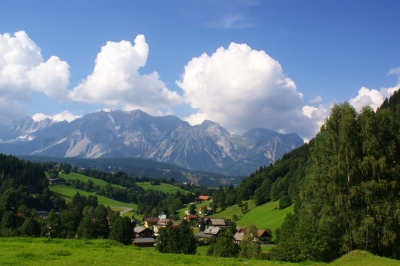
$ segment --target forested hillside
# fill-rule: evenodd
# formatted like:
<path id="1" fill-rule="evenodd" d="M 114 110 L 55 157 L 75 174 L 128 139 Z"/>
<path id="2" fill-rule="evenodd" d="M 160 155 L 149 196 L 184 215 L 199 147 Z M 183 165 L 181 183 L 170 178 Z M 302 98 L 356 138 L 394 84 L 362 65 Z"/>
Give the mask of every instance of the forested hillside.
<path id="1" fill-rule="evenodd" d="M 144 189 L 135 183 L 149 182 L 154 186 L 160 186 L 161 182 L 167 182 L 167 179 L 155 179 L 147 177 L 128 176 L 125 172 L 108 173 L 93 169 L 86 169 L 82 170 L 85 175 L 109 182 L 101 188 L 91 180 L 82 181 L 78 179 L 74 180 L 55 179 L 67 186 L 93 193 L 87 197 L 77 193 L 66 202 L 60 195 L 49 190 L 49 182 L 44 171 L 54 180 L 61 171 L 65 176 L 78 169 L 68 164 L 60 164 L 49 162 L 43 164 L 26 162 L 15 157 L 0 154 L 1 177 L 0 182 L 0 236 L 47 236 L 65 238 L 109 238 L 117 240 L 123 243 L 131 243 L 132 233 L 130 219 L 123 219 L 109 207 L 99 204 L 96 194 L 124 202 L 138 204 L 136 212 L 146 216 L 157 216 L 163 212 L 171 217 L 175 217 L 176 211 L 186 204 L 193 201 L 194 197 L 200 194 L 207 194 L 208 188 L 200 186 L 192 187 L 185 187 L 192 191 L 183 194 L 179 188 L 173 193 L 166 193 L 156 190 Z M 120 228 L 118 232 L 108 229 L 108 223 L 114 224 L 112 228 Z M 45 213 L 43 220 L 40 213 Z M 124 230 L 131 230 L 129 235 Z M 173 179 L 168 180 L 173 183 Z"/>
<path id="2" fill-rule="evenodd" d="M 307 260 L 330 261 L 355 249 L 363 249 L 378 255 L 400 259 L 400 217 L 398 211 L 400 200 L 399 196 L 400 168 L 399 160 L 400 156 L 400 136 L 399 125 L 392 110 L 396 110 L 397 106 L 388 104 L 390 108 L 386 108 L 389 98 L 376 113 L 369 107 L 365 107 L 359 114 L 347 103 L 334 106 L 330 116 L 315 138 L 313 147 L 311 151 L 311 159 L 304 178 L 299 188 L 299 194 L 294 197 L 295 203 L 294 214 L 286 217 L 281 229 L 281 241 L 271 254 L 273 259 L 296 261 Z M 398 97 L 397 92 L 394 97 Z"/>
<path id="3" fill-rule="evenodd" d="M 399 194 L 400 170 L 400 95 L 398 91 L 390 98 L 385 100 L 376 112 L 369 107 L 365 107 L 359 114 L 347 102 L 333 107 L 330 117 L 315 138 L 306 144 L 288 153 L 271 165 L 263 167 L 242 181 L 236 189 L 219 189 L 215 194 L 215 203 L 223 207 L 253 198 L 257 205 L 270 201 L 280 200 L 280 209 L 295 203 L 294 214 L 289 214 L 280 231 L 280 242 L 277 248 L 272 251 L 271 258 L 279 260 L 296 261 L 309 260 L 330 261 L 356 249 L 365 249 L 377 255 L 400 259 L 400 218 L 398 211 L 400 200 Z M 232 195 L 236 195 L 236 202 L 231 201 Z"/>

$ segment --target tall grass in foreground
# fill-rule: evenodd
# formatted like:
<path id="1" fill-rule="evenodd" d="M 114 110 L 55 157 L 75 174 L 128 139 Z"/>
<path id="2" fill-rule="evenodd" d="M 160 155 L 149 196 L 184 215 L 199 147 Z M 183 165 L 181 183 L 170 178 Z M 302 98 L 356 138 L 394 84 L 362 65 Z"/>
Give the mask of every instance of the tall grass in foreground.
<path id="1" fill-rule="evenodd" d="M 338 265 L 349 266 L 356 265 L 393 266 L 400 266 L 400 261 L 374 256 L 369 253 L 361 251 L 354 251 L 329 264 L 313 262 L 293 263 L 287 263 L 274 261 L 256 260 L 248 260 L 233 258 L 222 258 L 205 256 L 206 247 L 201 247 L 197 255 L 165 254 L 158 253 L 154 248 L 140 248 L 132 246 L 125 246 L 117 242 L 109 240 L 75 240 L 36 238 L 16 238 L 0 238 L 0 265 L 38 265 L 42 266 L 51 265 L 93 265 L 100 266 L 105 265 L 109 266 L 114 265 L 203 265 L 216 265 L 220 266 L 231 265 L 262 265 L 266 266 L 281 265 L 308 265 L 312 266 L 323 265 Z"/>

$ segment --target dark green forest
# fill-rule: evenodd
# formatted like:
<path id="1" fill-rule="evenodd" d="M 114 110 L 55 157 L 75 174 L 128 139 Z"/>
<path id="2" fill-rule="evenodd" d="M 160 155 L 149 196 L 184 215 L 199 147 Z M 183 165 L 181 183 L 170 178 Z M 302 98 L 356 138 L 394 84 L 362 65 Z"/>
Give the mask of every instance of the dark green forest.
<path id="1" fill-rule="evenodd" d="M 376 112 L 369 107 L 364 107 L 359 114 L 347 102 L 334 106 L 329 117 L 315 138 L 308 143 L 288 153 L 271 165 L 262 167 L 241 182 L 236 189 L 220 189 L 215 192 L 214 203 L 223 208 L 251 198 L 259 205 L 269 201 L 280 200 L 280 209 L 294 203 L 294 213 L 287 216 L 281 228 L 276 231 L 278 246 L 270 252 L 270 258 L 275 260 L 294 261 L 314 260 L 319 261 L 331 261 L 355 249 L 363 249 L 377 255 L 400 259 L 400 189 L 400 94 L 397 90 L 393 96 L 383 102 Z"/>

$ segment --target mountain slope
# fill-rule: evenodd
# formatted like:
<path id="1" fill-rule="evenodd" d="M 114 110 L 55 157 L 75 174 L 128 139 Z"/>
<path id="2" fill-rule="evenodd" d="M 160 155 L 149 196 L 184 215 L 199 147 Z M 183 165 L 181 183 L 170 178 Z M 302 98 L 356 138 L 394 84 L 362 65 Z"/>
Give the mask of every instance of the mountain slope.
<path id="1" fill-rule="evenodd" d="M 29 118 L 6 125 L 0 125 L 0 152 L 18 155 L 35 155 L 61 157 L 94 158 L 134 157 L 145 158 L 177 165 L 190 170 L 203 171 L 233 175 L 246 175 L 252 172 L 260 166 L 269 164 L 294 148 L 303 144 L 303 140 L 296 134 L 281 134 L 265 129 L 253 129 L 241 136 L 235 134 L 231 134 L 217 123 L 206 120 L 200 125 L 192 126 L 174 116 L 155 117 L 138 110 L 127 112 L 120 111 L 91 113 L 71 122 L 55 122 L 48 119 L 40 121 L 34 121 Z"/>

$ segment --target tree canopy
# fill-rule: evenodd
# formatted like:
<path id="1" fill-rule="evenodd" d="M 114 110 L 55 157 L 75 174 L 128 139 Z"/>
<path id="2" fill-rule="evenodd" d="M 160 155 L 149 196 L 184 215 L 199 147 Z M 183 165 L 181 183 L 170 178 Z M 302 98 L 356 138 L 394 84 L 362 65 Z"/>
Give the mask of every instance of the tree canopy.
<path id="1" fill-rule="evenodd" d="M 312 150 L 312 160 L 300 187 L 295 206 L 294 213 L 287 216 L 281 229 L 280 242 L 277 248 L 272 251 L 272 258 L 295 261 L 307 260 L 330 261 L 354 249 L 364 249 L 381 256 L 400 258 L 400 219 L 397 209 L 399 202 L 399 180 L 400 136 L 399 127 L 389 110 L 381 110 L 375 113 L 370 107 L 364 107 L 359 115 L 347 102 L 334 106 L 329 118 L 321 128 L 315 139 L 315 144 Z"/>

